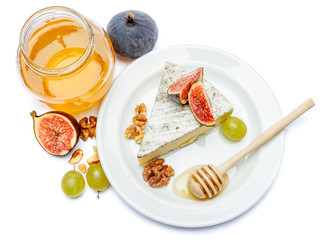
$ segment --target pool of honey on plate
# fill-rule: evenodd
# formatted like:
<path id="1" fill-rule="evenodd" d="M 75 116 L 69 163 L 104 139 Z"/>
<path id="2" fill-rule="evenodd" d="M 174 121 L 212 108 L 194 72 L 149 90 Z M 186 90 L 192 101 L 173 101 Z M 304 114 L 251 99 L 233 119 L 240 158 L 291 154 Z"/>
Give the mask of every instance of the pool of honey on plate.
<path id="1" fill-rule="evenodd" d="M 174 193 L 178 196 L 182 198 L 198 201 L 202 201 L 209 200 L 209 199 L 201 199 L 194 196 L 191 192 L 189 188 L 189 179 L 194 171 L 197 169 L 201 168 L 202 165 L 198 165 L 188 169 L 179 175 L 174 181 L 172 185 L 172 189 Z M 225 190 L 229 183 L 229 179 L 228 174 L 225 173 L 223 176 L 224 180 L 224 183 L 221 190 L 218 193 L 218 194 L 211 198 L 212 199 L 217 197 L 218 196 Z"/>
<path id="2" fill-rule="evenodd" d="M 28 41 L 25 44 L 25 53 L 28 57 L 24 57 L 21 50 L 18 54 L 18 61 L 21 78 L 24 84 L 40 101 L 45 103 L 55 109 L 70 112 L 80 111 L 90 107 L 100 100 L 108 90 L 113 77 L 115 59 L 111 42 L 104 30 L 92 22 L 88 20 L 92 35 L 88 31 L 80 22 L 65 17 L 47 21 L 40 27 L 30 34 Z"/>

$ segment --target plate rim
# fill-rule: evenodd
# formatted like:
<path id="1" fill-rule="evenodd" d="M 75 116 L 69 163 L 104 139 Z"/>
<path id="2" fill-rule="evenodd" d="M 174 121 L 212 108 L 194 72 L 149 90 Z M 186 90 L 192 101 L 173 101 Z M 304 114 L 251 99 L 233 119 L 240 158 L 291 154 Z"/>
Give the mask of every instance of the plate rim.
<path id="1" fill-rule="evenodd" d="M 185 224 L 173 220 L 169 220 L 151 213 L 152 212 L 147 211 L 130 199 L 116 184 L 115 180 L 111 178 L 111 175 L 105 167 L 104 170 L 111 184 L 120 197 L 129 205 L 140 213 L 152 219 L 162 223 L 174 226 L 190 228 L 201 227 L 206 227 L 219 224 L 231 220 L 247 211 L 260 201 L 260 200 L 270 188 L 280 168 L 283 158 L 285 146 L 285 135 L 283 130 L 280 134 L 281 153 L 278 162 L 266 186 L 256 199 L 249 203 L 247 207 L 218 221 L 208 222 L 205 224 L 197 223 L 199 224 Z M 225 51 L 215 48 L 202 45 L 188 44 L 181 44 L 179 45 L 175 45 L 155 50 L 135 60 L 122 70 L 114 79 L 109 91 L 104 98 L 99 109 L 98 118 L 97 136 L 103 135 L 100 129 L 102 129 L 102 119 L 111 96 L 111 90 L 118 84 L 117 80 L 123 77 L 132 68 L 140 62 L 144 61 L 145 58 L 151 58 L 151 57 L 173 49 L 188 48 L 206 49 L 212 51 L 218 52 L 231 58 L 242 64 L 248 68 L 265 84 L 266 88 L 270 91 L 281 118 L 281 109 L 275 96 L 272 90 L 264 79 L 259 74 L 255 69 L 241 59 Z M 96 139 L 100 161 L 104 159 L 103 152 L 101 149 L 102 145 L 102 137 L 97 137 Z"/>

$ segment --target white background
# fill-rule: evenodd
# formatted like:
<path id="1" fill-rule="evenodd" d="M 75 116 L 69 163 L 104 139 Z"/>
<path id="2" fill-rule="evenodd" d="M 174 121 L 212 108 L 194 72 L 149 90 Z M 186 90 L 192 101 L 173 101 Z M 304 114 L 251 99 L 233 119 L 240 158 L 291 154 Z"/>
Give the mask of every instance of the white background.
<path id="1" fill-rule="evenodd" d="M 328 7 L 323 0 L 294 1 L 288 0 L 265 1 L 261 0 L 199 1 L 140 1 L 134 0 L 114 1 L 110 0 L 102 1 L 38 1 L 34 0 L 22 1 L 11 0 L 2 5 L 1 17 L 1 65 L 1 86 L 0 90 L 1 116 L 0 215 L 0 239 L 114 239 L 118 238 L 177 239 L 240 239 L 245 237 L 255 239 L 278 239 L 290 237 L 294 239 L 327 239 L 327 217 L 328 213 L 327 180 L 327 104 L 326 85 L 328 74 Z M 229 222 L 211 227 L 196 229 L 188 229 L 169 226 L 152 220 L 140 214 L 128 205 L 110 188 L 102 193 L 98 201 L 94 191 L 87 187 L 83 195 L 76 199 L 70 199 L 63 194 L 60 187 L 60 182 L 63 175 L 72 168 L 67 162 L 69 156 L 62 158 L 52 157 L 42 150 L 33 136 L 32 121 L 29 114 L 32 109 L 42 113 L 50 109 L 32 98 L 21 85 L 16 70 L 16 53 L 20 29 L 29 16 L 40 9 L 52 5 L 63 5 L 72 8 L 89 17 L 105 28 L 111 17 L 123 10 L 132 9 L 144 11 L 153 17 L 159 27 L 159 38 L 155 49 L 178 44 L 199 44 L 217 48 L 231 53 L 251 65 L 266 81 L 274 93 L 284 115 L 309 97 L 314 99 L 316 106 L 285 130 L 286 136 L 284 158 L 277 176 L 271 187 L 260 201 L 247 212 Z M 92 155 L 92 146 L 96 142 L 90 139 L 86 142 L 80 141 L 79 146 L 84 149 L 86 155 Z M 131 62 L 117 59 L 115 77 Z M 79 118 L 83 115 L 97 115 L 98 105 L 90 110 L 75 117 Z"/>

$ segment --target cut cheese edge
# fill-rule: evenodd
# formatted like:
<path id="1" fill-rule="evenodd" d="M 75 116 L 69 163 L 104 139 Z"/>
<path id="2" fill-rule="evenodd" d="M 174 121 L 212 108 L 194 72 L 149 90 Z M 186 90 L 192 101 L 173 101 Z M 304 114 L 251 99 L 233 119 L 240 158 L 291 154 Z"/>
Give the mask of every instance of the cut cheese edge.
<path id="1" fill-rule="evenodd" d="M 195 141 L 199 135 L 205 134 L 213 127 L 208 127 L 199 123 L 194 116 L 188 104 L 186 105 L 182 105 L 172 100 L 167 91 L 168 89 L 178 78 L 187 73 L 187 72 L 183 67 L 173 63 L 166 62 L 164 70 L 153 108 L 150 114 L 145 130 L 145 134 L 138 153 L 137 155 L 140 165 L 145 165 L 150 161 L 163 155 L 168 152 L 189 144 Z M 204 79 L 203 82 L 205 89 L 211 102 L 215 122 L 215 126 L 231 115 L 233 108 L 231 103 L 210 83 Z"/>

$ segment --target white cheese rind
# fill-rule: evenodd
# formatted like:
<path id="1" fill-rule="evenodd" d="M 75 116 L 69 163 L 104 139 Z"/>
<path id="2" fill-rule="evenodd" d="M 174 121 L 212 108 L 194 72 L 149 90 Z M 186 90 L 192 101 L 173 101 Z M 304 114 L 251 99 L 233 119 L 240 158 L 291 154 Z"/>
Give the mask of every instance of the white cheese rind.
<path id="1" fill-rule="evenodd" d="M 192 138 L 197 139 L 194 137 L 205 133 L 212 127 L 207 127 L 199 123 L 194 116 L 188 104 L 184 105 L 172 100 L 167 91 L 170 86 L 181 76 L 188 72 L 182 67 L 174 63 L 166 62 L 164 70 L 153 108 L 150 114 L 145 130 L 145 134 L 139 151 L 137 155 L 141 165 L 143 165 L 154 158 L 158 157 L 178 147 L 185 142 Z M 231 114 L 233 110 L 231 103 L 210 83 L 204 79 L 203 81 L 204 87 L 212 104 L 213 114 L 217 124 L 223 120 L 222 118 Z"/>

